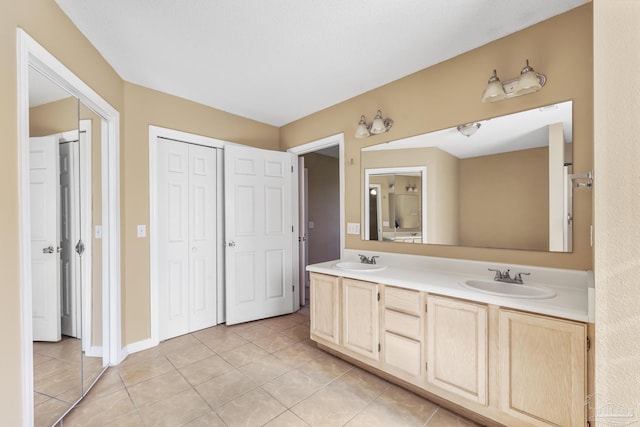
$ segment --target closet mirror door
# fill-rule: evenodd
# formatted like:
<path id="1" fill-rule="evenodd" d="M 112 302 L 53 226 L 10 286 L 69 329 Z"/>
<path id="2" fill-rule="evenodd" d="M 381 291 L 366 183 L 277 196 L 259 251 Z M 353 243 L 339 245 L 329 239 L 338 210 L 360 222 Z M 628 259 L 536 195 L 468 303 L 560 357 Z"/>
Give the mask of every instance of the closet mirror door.
<path id="1" fill-rule="evenodd" d="M 81 234 L 82 213 L 81 176 L 83 143 L 79 129 L 77 98 L 70 95 L 31 67 L 29 73 L 30 216 L 32 287 L 34 394 L 35 426 L 53 425 L 83 395 L 82 378 L 82 264 L 83 260 L 76 250 Z"/>
<path id="2" fill-rule="evenodd" d="M 80 134 L 83 145 L 81 169 L 82 178 L 80 188 L 83 201 L 80 205 L 83 220 L 81 224 L 81 236 L 84 246 L 84 252 L 82 256 L 83 322 L 82 348 L 83 352 L 83 392 L 87 392 L 90 387 L 104 370 L 102 346 L 103 340 L 102 281 L 102 172 L 101 164 L 102 158 L 102 118 L 86 106 L 81 101 L 79 105 Z"/>

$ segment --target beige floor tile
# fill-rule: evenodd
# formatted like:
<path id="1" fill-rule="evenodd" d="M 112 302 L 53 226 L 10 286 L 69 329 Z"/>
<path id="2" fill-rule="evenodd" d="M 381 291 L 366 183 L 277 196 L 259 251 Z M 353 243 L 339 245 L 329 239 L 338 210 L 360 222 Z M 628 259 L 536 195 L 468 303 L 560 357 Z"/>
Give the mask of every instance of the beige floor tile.
<path id="1" fill-rule="evenodd" d="M 265 319 L 261 322 L 262 325 L 272 329 L 280 332 L 293 327 L 299 324 L 293 320 L 288 318 L 285 316 L 276 317 Z"/>
<path id="2" fill-rule="evenodd" d="M 261 426 L 273 419 L 286 410 L 286 408 L 264 391 L 258 388 L 253 390 L 234 400 L 216 410 L 218 414 L 229 427 L 256 427 Z"/>
<path id="3" fill-rule="evenodd" d="M 277 417 L 266 424 L 265 423 L 265 427 L 305 427 L 309 425 L 302 420 L 300 418 L 290 411 L 286 411 Z"/>
<path id="4" fill-rule="evenodd" d="M 128 388 L 128 391 L 133 402 L 138 408 L 178 394 L 183 391 L 191 388 L 190 384 L 186 381 L 182 375 L 176 371 L 172 371 L 165 374 L 160 375 L 140 383 Z"/>
<path id="5" fill-rule="evenodd" d="M 290 410 L 304 421 L 313 426 L 342 426 L 350 420 L 366 407 L 368 402 L 346 391 L 331 389 L 325 387 L 293 407 Z"/>
<path id="6" fill-rule="evenodd" d="M 181 393 L 142 408 L 139 411 L 145 426 L 178 426 L 189 422 L 209 412 L 210 408 L 207 403 L 191 388 Z"/>
<path id="7" fill-rule="evenodd" d="M 442 408 L 438 408 L 434 415 L 430 418 L 426 425 L 436 427 L 468 427 L 477 426 L 479 425 L 467 419 L 454 414 Z"/>
<path id="8" fill-rule="evenodd" d="M 198 342 L 200 341 L 190 334 L 188 334 L 166 340 L 162 342 L 158 346 L 160 350 L 165 355 L 192 345 L 200 343 Z"/>
<path id="9" fill-rule="evenodd" d="M 226 373 L 233 371 L 234 369 L 231 365 L 219 356 L 216 355 L 179 369 L 183 376 L 193 385 L 197 385 L 203 383 Z"/>
<path id="10" fill-rule="evenodd" d="M 297 367 L 297 369 L 313 379 L 317 382 L 326 384 L 332 381 L 346 373 L 352 369 L 352 365 L 337 358 L 332 356 L 327 355 L 325 356 L 318 357 L 302 365 Z"/>
<path id="11" fill-rule="evenodd" d="M 34 381 L 34 390 L 40 393 L 53 397 L 60 396 L 66 393 L 65 401 L 74 402 L 79 398 L 82 392 L 81 387 L 81 377 L 80 366 L 73 366 L 56 371 L 47 376 L 41 377 Z"/>
<path id="12" fill-rule="evenodd" d="M 155 359 L 164 357 L 164 354 L 158 346 L 152 348 L 141 351 L 128 355 L 124 361 L 117 368 L 124 368 L 128 366 Z"/>
<path id="13" fill-rule="evenodd" d="M 270 353 L 273 353 L 295 344 L 295 343 L 299 341 L 282 333 L 276 333 L 276 334 L 261 338 L 252 342 L 265 350 Z"/>
<path id="14" fill-rule="evenodd" d="M 50 399 L 52 398 L 50 397 L 37 392 L 34 392 L 34 406 L 36 406 Z"/>
<path id="15" fill-rule="evenodd" d="M 242 366 L 238 369 L 254 382 L 259 385 L 263 384 L 278 377 L 292 369 L 280 359 L 272 355 L 268 355 Z"/>
<path id="16" fill-rule="evenodd" d="M 83 402 L 85 402 L 111 394 L 119 390 L 124 389 L 124 383 L 120 376 L 119 369 L 112 367 L 105 371 L 105 372 L 89 392 L 83 399 Z"/>
<path id="17" fill-rule="evenodd" d="M 33 363 L 34 367 L 37 367 L 43 363 L 53 360 L 54 358 L 40 354 L 34 352 L 33 357 Z"/>
<path id="18" fill-rule="evenodd" d="M 375 399 L 390 387 L 390 383 L 380 378 L 357 367 L 353 367 L 353 368 L 327 386 L 340 390 L 346 390 L 366 400 L 371 401 Z"/>
<path id="19" fill-rule="evenodd" d="M 256 324 L 248 328 L 242 329 L 235 332 L 243 338 L 249 341 L 254 341 L 262 338 L 267 337 L 276 333 L 276 331 L 260 324 Z"/>
<path id="20" fill-rule="evenodd" d="M 144 425 L 144 423 L 138 411 L 135 411 L 127 414 L 124 414 L 102 424 L 100 426 L 107 427 L 140 427 Z"/>
<path id="21" fill-rule="evenodd" d="M 310 338 L 310 329 L 308 325 L 297 325 L 282 332 L 287 336 L 295 340 L 299 341 Z"/>
<path id="22" fill-rule="evenodd" d="M 215 409 L 248 392 L 256 388 L 256 384 L 239 371 L 235 370 L 206 382 L 195 387 L 197 391 L 210 406 Z"/>
<path id="23" fill-rule="evenodd" d="M 188 423 L 183 425 L 185 427 L 226 427 L 226 425 L 218 415 L 214 411 L 210 411 L 204 415 L 195 419 Z"/>
<path id="24" fill-rule="evenodd" d="M 252 343 L 248 343 L 225 352 L 224 352 L 219 355 L 234 367 L 239 367 L 268 355 L 266 351 Z"/>
<path id="25" fill-rule="evenodd" d="M 95 399 L 89 402 L 82 402 L 77 406 L 64 418 L 64 427 L 100 425 L 113 420 L 121 416 L 134 412 L 135 408 L 129 397 L 128 393 L 123 389 L 98 399 Z"/>
<path id="26" fill-rule="evenodd" d="M 323 387 L 323 384 L 318 383 L 300 371 L 293 370 L 267 383 L 262 385 L 262 388 L 268 392 L 288 408 L 290 408 L 308 397 Z"/>
<path id="27" fill-rule="evenodd" d="M 198 341 L 195 343 L 175 350 L 166 354 L 167 359 L 177 368 L 181 368 L 194 363 L 205 359 L 215 355 L 215 353 L 203 344 Z"/>
<path id="28" fill-rule="evenodd" d="M 304 314 L 299 312 L 291 314 L 287 317 L 297 323 L 302 324 L 308 322 L 309 322 L 310 318 L 308 313 Z"/>
<path id="29" fill-rule="evenodd" d="M 81 366 L 79 362 L 73 362 L 65 360 L 53 358 L 46 357 L 47 360 L 43 360 L 37 365 L 34 364 L 34 382 L 39 380 L 64 371 L 74 371 L 80 372 L 80 368 Z"/>
<path id="30" fill-rule="evenodd" d="M 206 346 L 218 354 L 220 354 L 243 345 L 247 344 L 249 341 L 241 337 L 234 332 L 229 332 L 216 338 L 203 341 Z"/>
<path id="31" fill-rule="evenodd" d="M 388 390 L 386 391 L 359 414 L 348 424 L 350 427 L 363 426 L 379 426 L 400 425 L 409 427 L 414 426 L 423 426 L 438 408 L 435 404 L 414 394 L 394 386 L 390 386 Z"/>
<path id="32" fill-rule="evenodd" d="M 300 342 L 273 353 L 277 357 L 281 359 L 291 367 L 296 367 L 322 356 L 324 353 L 317 349 L 305 344 L 304 342 Z"/>
<path id="33" fill-rule="evenodd" d="M 34 407 L 34 427 L 50 427 L 55 421 L 59 419 L 62 415 L 71 405 L 67 402 L 63 402 L 56 399 L 48 398 L 47 400 Z"/>
<path id="34" fill-rule="evenodd" d="M 141 361 L 137 363 L 119 367 L 120 374 L 124 384 L 128 387 L 162 374 L 175 370 L 174 366 L 164 357 L 158 357 L 151 359 Z"/>

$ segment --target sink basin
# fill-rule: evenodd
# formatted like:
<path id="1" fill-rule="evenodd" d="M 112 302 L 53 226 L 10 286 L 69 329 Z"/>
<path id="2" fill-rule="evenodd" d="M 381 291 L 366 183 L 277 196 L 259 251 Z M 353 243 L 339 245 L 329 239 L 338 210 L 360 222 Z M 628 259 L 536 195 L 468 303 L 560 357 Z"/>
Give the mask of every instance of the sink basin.
<path id="1" fill-rule="evenodd" d="M 369 264 L 354 262 L 350 262 L 342 261 L 335 264 L 334 268 L 346 271 L 359 272 L 372 272 L 381 271 L 387 268 L 385 265 L 375 264 Z"/>
<path id="2" fill-rule="evenodd" d="M 467 280 L 459 284 L 466 288 L 493 295 L 516 298 L 539 299 L 545 299 L 554 297 L 556 293 L 549 289 L 541 287 L 510 283 L 488 280 Z"/>

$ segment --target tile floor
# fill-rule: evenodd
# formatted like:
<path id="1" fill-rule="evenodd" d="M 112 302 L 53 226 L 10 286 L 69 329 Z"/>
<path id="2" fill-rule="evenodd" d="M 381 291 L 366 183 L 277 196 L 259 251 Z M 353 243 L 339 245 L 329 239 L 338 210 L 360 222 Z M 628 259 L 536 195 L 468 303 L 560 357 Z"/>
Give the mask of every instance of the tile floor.
<path id="1" fill-rule="evenodd" d="M 63 427 L 78 426 L 349 426 L 471 426 L 475 424 L 407 391 L 319 350 L 309 338 L 308 310 L 304 309 L 297 313 L 228 327 L 221 325 L 162 342 L 158 347 L 130 355 L 123 363 L 108 370 L 85 398 L 64 420 Z"/>

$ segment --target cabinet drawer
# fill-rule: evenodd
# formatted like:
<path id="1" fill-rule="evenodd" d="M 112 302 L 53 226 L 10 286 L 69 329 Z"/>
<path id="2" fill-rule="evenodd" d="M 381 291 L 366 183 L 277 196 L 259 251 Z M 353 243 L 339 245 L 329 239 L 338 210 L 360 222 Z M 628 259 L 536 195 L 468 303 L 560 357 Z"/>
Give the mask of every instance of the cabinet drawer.
<path id="1" fill-rule="evenodd" d="M 420 293 L 416 291 L 386 286 L 385 289 L 385 307 L 417 315 L 421 312 Z"/>
<path id="2" fill-rule="evenodd" d="M 385 346 L 384 357 L 386 364 L 417 378 L 421 373 L 421 343 L 417 341 L 400 336 L 389 332 L 384 332 L 384 339 Z"/>
<path id="3" fill-rule="evenodd" d="M 384 327 L 386 331 L 393 332 L 400 335 L 417 340 L 420 340 L 422 335 L 420 318 L 416 316 L 402 313 L 387 309 L 385 311 Z"/>

